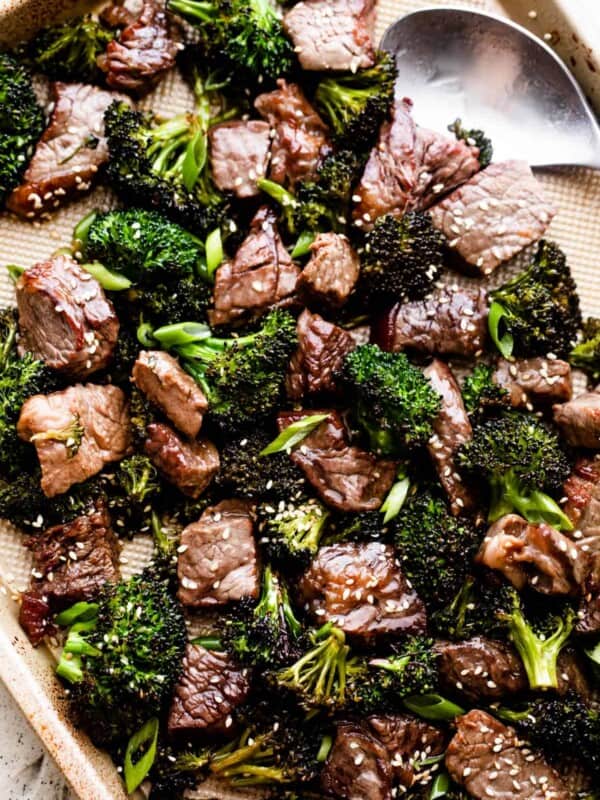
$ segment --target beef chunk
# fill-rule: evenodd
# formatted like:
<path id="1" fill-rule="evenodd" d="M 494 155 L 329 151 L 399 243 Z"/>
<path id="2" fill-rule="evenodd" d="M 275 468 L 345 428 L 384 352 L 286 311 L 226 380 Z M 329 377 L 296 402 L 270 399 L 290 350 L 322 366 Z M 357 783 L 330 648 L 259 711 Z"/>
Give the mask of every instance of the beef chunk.
<path id="1" fill-rule="evenodd" d="M 40 644 L 46 636 L 52 635 L 55 631 L 55 627 L 51 620 L 51 611 L 49 603 L 42 597 L 37 596 L 31 591 L 26 591 L 21 598 L 21 603 L 19 611 L 19 623 L 25 632 L 32 645 L 36 646 Z"/>
<path id="2" fill-rule="evenodd" d="M 600 446 L 600 392 L 595 391 L 582 394 L 566 403 L 558 404 L 553 407 L 554 420 L 559 427 L 567 442 L 572 446 L 598 450 Z"/>
<path id="3" fill-rule="evenodd" d="M 188 607 L 203 608 L 220 605 L 247 597 L 257 598 L 259 590 L 259 582 L 256 547 L 253 535 L 253 524 L 248 503 L 236 500 L 226 500 L 206 510 L 198 521 L 187 526 L 182 533 L 181 540 L 182 550 L 178 558 L 179 600 Z"/>
<path id="4" fill-rule="evenodd" d="M 208 403 L 200 387 L 180 366 L 176 359 L 163 351 L 141 351 L 134 365 L 132 376 L 133 380 L 138 387 L 153 403 L 159 407 L 178 429 L 191 438 L 196 438 L 202 425 L 203 416 L 207 409 Z"/>
<path id="5" fill-rule="evenodd" d="M 366 511 L 378 509 L 394 481 L 396 469 L 393 462 L 376 458 L 373 454 L 348 444 L 346 430 L 341 418 L 337 412 L 332 411 L 327 419 L 306 437 L 300 446 L 291 452 L 290 457 L 302 470 L 308 480 L 327 504 L 341 511 Z M 305 416 L 307 412 L 283 412 L 278 415 L 279 431 Z"/>
<path id="6" fill-rule="evenodd" d="M 423 632 L 426 624 L 426 615 L 424 606 L 404 576 L 394 556 L 393 548 L 376 542 L 366 544 L 342 543 L 321 548 L 299 583 L 299 590 L 310 612 L 321 622 L 330 621 L 350 635 L 365 642 L 384 636 L 394 636 Z"/>
<path id="7" fill-rule="evenodd" d="M 35 264 L 21 275 L 16 286 L 20 336 L 19 349 L 21 356 L 27 350 L 51 367 L 72 376 L 85 376 L 108 366 L 118 338 L 119 323 L 112 304 L 106 297 L 100 284 L 74 261 L 67 256 L 56 256 L 49 260 Z"/>
<path id="8" fill-rule="evenodd" d="M 337 724 L 335 740 L 321 773 L 321 787 L 326 794 L 342 800 L 392 800 L 392 770 L 388 752 L 381 742 L 370 733 L 366 727 L 354 722 L 342 722 Z"/>
<path id="9" fill-rule="evenodd" d="M 54 104 L 49 125 L 43 134 L 23 178 L 23 183 L 13 191 L 7 202 L 7 207 L 20 216 L 28 218 L 37 217 L 56 208 L 72 197 L 79 196 L 90 188 L 95 181 L 99 168 L 108 160 L 108 148 L 104 134 L 104 113 L 113 100 L 127 98 L 86 84 L 67 84 L 58 82 L 52 85 Z"/>
<path id="10" fill-rule="evenodd" d="M 411 350 L 422 353 L 469 357 L 479 355 L 483 350 L 487 337 L 487 326 L 488 304 L 485 290 L 445 286 L 435 291 L 425 299 L 396 305 L 383 317 L 372 336 L 384 350 L 394 351 Z"/>
<path id="11" fill-rule="evenodd" d="M 485 700 L 493 701 L 528 689 L 528 680 L 521 660 L 516 652 L 509 644 L 480 637 L 475 637 L 469 640 L 458 642 L 440 642 L 436 644 L 436 650 L 439 655 L 438 663 L 441 685 L 452 694 L 458 692 L 473 703 Z"/>
<path id="12" fill-rule="evenodd" d="M 330 152 L 328 128 L 319 115 L 307 99 L 299 85 L 281 79 L 277 81 L 278 89 L 258 96 L 255 101 L 255 107 L 273 131 L 273 138 L 271 148 L 270 178 L 277 183 L 294 185 L 297 181 L 313 176 L 322 158 Z"/>
<path id="13" fill-rule="evenodd" d="M 227 653 L 204 649 L 201 645 L 188 644 L 183 662 L 183 673 L 176 687 L 168 718 L 168 731 L 171 736 L 187 735 L 193 733 L 204 733 L 212 736 L 225 733 L 232 725 L 231 712 L 244 702 L 249 693 L 250 687 L 247 671 L 237 666 Z"/>
<path id="14" fill-rule="evenodd" d="M 559 776 L 540 755 L 533 753 L 519 738 L 513 729 L 503 724 L 484 711 L 473 710 L 457 720 L 457 731 L 446 751 L 446 767 L 453 780 L 465 788 L 475 800 L 488 800 L 492 797 L 502 800 L 568 800 L 573 797 Z"/>
<path id="15" fill-rule="evenodd" d="M 111 88 L 126 91 L 139 96 L 148 92 L 175 63 L 176 55 L 180 48 L 175 33 L 174 26 L 170 24 L 163 4 L 153 0 L 145 0 L 138 18 L 134 22 L 130 20 L 120 36 L 109 43 L 104 54 L 98 58 L 98 66 L 106 75 L 106 82 Z"/>
<path id="16" fill-rule="evenodd" d="M 291 359 L 286 380 L 286 392 L 291 399 L 300 399 L 307 393 L 316 393 L 324 391 L 335 391 L 336 386 L 334 376 L 341 366 L 344 358 L 355 346 L 354 341 L 348 332 L 305 309 L 300 316 L 297 323 L 298 349 Z"/>
<path id="17" fill-rule="evenodd" d="M 387 213 L 400 217 L 410 210 L 425 210 L 443 194 L 464 182 L 479 170 L 478 149 L 467 144 L 463 141 L 416 126 L 412 118 L 410 101 L 396 99 L 391 121 L 384 123 L 381 129 L 378 142 L 371 152 L 355 194 L 357 198 L 354 214 L 356 225 L 364 229 L 369 229 L 377 218 Z"/>
<path id="18" fill-rule="evenodd" d="M 472 427 L 465 409 L 460 389 L 449 367 L 442 361 L 435 359 L 423 372 L 430 381 L 433 388 L 442 398 L 442 405 L 439 413 L 434 422 L 434 433 L 428 444 L 428 450 L 437 471 L 439 479 L 448 496 L 453 515 L 459 515 L 473 508 L 475 504 L 475 500 L 458 471 L 455 460 L 455 456 L 460 446 L 472 438 Z"/>
<path id="19" fill-rule="evenodd" d="M 587 560 L 568 537 L 546 524 L 532 524 L 515 514 L 510 514 L 501 518 L 490 527 L 475 560 L 489 568 L 499 570 L 519 591 L 528 585 L 541 593 L 575 595 L 579 594 L 589 568 Z"/>
<path id="20" fill-rule="evenodd" d="M 525 162 L 517 161 L 508 161 L 490 165 L 431 209 L 433 222 L 447 237 L 450 247 L 469 270 L 488 276 L 499 264 L 508 260 L 542 237 L 555 212 L 544 198 L 542 188 Z"/>
<path id="21" fill-rule="evenodd" d="M 348 299 L 359 277 L 360 265 L 359 257 L 350 244 L 346 236 L 334 233 L 320 233 L 311 246 L 311 258 L 300 275 L 298 287 L 310 300 L 335 309 L 341 307 Z"/>
<path id="22" fill-rule="evenodd" d="M 300 270 L 292 261 L 277 231 L 275 216 L 266 208 L 262 208 L 254 217 L 249 234 L 238 250 L 233 260 L 224 262 L 216 272 L 214 295 L 214 309 L 208 313 L 211 326 L 240 323 L 262 315 L 275 306 L 284 307 L 294 304 L 296 285 Z"/>
<path id="23" fill-rule="evenodd" d="M 444 752 L 446 740 L 446 735 L 442 730 L 421 719 L 403 714 L 389 714 L 389 715 L 369 717 L 368 722 L 373 732 L 385 747 L 390 756 L 395 778 L 401 785 L 408 788 L 412 786 L 419 771 L 419 763 Z"/>
<path id="24" fill-rule="evenodd" d="M 572 393 L 571 370 L 570 366 L 567 362 L 557 359 L 552 360 L 539 357 L 509 361 L 500 358 L 493 376 L 493 381 L 508 391 L 511 405 L 518 408 L 522 407 L 529 408 L 534 405 L 544 405 L 550 403 L 560 403 L 570 400 Z"/>
<path id="25" fill-rule="evenodd" d="M 64 390 L 46 395 L 35 395 L 28 399 L 22 407 L 17 427 L 18 435 L 24 440 L 35 444 L 42 471 L 41 486 L 46 496 L 51 497 L 66 492 L 74 483 L 79 483 L 96 474 L 108 463 L 121 460 L 130 451 L 130 425 L 127 399 L 121 389 L 112 385 L 77 384 Z"/>
<path id="26" fill-rule="evenodd" d="M 286 14 L 283 21 L 284 29 L 291 38 L 303 69 L 316 71 L 329 70 L 354 72 L 358 69 L 373 66 L 375 62 L 375 52 L 372 40 L 375 0 L 304 0 L 297 3 Z"/>
<path id="27" fill-rule="evenodd" d="M 198 498 L 209 485 L 218 471 L 220 464 L 219 455 L 215 446 L 209 440 L 183 441 L 169 426 L 159 423 L 153 423 L 147 427 L 147 438 L 144 445 L 145 451 L 153 463 L 165 478 L 179 488 L 182 493 L 194 498 Z"/>
<path id="28" fill-rule="evenodd" d="M 260 193 L 255 181 L 266 176 L 270 145 L 269 125 L 265 122 L 254 120 L 245 121 L 236 120 L 214 126 L 209 131 L 212 172 L 215 183 L 220 190 L 233 192 L 239 199 L 255 196 Z"/>

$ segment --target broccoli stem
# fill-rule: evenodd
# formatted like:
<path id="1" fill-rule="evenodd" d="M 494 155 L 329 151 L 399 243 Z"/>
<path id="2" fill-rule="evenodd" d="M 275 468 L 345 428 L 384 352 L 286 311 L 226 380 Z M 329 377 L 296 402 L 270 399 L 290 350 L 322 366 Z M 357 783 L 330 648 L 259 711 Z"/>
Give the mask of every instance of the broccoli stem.
<path id="1" fill-rule="evenodd" d="M 63 442 L 67 451 L 68 458 L 73 458 L 77 453 L 81 445 L 82 440 L 85 433 L 83 426 L 81 424 L 79 414 L 75 414 L 72 421 L 69 425 L 62 429 L 47 430 L 33 435 L 30 440 L 31 442 L 46 441 L 52 441 Z"/>
<path id="2" fill-rule="evenodd" d="M 291 634 L 296 637 L 300 634 L 302 627 L 295 615 L 289 601 L 289 596 L 286 588 L 282 586 L 268 564 L 263 571 L 263 579 L 261 595 L 258 603 L 254 610 L 254 616 L 259 617 L 272 617 L 276 619 L 283 618 Z"/>
<path id="3" fill-rule="evenodd" d="M 536 524 L 544 522 L 562 531 L 573 531 L 573 524 L 553 499 L 545 493 L 539 490 L 528 491 L 521 483 L 513 470 L 509 470 L 503 476 L 490 479 L 491 493 L 491 502 L 487 520 L 493 522 L 505 515 L 515 511 L 525 518 L 529 522 Z"/>
<path id="4" fill-rule="evenodd" d="M 506 309 L 497 301 L 493 301 L 490 307 L 488 315 L 488 326 L 491 337 L 502 356 L 507 359 L 511 358 L 514 346 L 514 338 L 510 331 L 506 330 L 501 334 L 502 321 L 511 317 Z"/>

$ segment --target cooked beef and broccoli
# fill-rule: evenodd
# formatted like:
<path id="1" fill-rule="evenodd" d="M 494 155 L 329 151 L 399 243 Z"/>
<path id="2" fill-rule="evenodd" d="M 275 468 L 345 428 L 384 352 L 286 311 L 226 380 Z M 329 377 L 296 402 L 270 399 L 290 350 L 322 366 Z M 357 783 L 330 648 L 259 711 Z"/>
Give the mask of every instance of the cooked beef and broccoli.
<path id="1" fill-rule="evenodd" d="M 208 779 L 236 788 L 254 787 L 279 800 L 503 799 L 573 800 L 600 786 L 600 390 L 600 320 L 582 318 L 576 285 L 560 245 L 543 238 L 555 212 L 527 163 L 493 161 L 493 142 L 458 119 L 439 132 L 420 127 L 392 58 L 374 47 L 374 0 L 308 0 L 278 5 L 267 0 L 118 0 L 101 11 L 46 28 L 16 50 L 0 54 L 0 201 L 9 213 L 37 222 L 101 184 L 112 189 L 113 205 L 82 215 L 71 240 L 45 261 L 9 269 L 17 304 L 0 315 L 0 516 L 21 529 L 33 563 L 30 586 L 21 596 L 20 622 L 33 644 L 59 640 L 58 676 L 68 694 L 75 722 L 114 757 L 130 794 L 144 783 L 151 800 L 181 800 L 187 790 Z M 135 105 L 175 69 L 190 88 L 187 111 L 168 116 Z M 151 538 L 154 553 L 141 574 L 121 576 L 123 541 Z M 588 377 L 588 391 L 575 393 L 571 368 Z M 41 104 L 35 74 L 49 84 L 51 105 Z M 575 763 L 583 777 L 580 796 L 566 777 Z M 495 272 L 519 254 L 521 267 Z"/>

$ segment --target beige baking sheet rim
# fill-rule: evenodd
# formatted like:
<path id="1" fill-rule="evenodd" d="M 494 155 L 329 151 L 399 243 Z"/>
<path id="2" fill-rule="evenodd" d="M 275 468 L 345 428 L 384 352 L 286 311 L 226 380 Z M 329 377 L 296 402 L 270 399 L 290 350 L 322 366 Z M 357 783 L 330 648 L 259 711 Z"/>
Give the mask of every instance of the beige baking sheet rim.
<path id="1" fill-rule="evenodd" d="M 30 564 L 17 533 L 7 525 L 0 525 L 0 675 L 67 778 L 76 795 L 83 800 L 124 800 L 125 796 L 115 766 L 69 723 L 63 691 L 54 678 L 50 655 L 42 648 L 34 652 L 16 622 L 16 593 L 27 585 Z M 544 173 L 540 176 L 552 201 L 559 211 L 550 231 L 566 251 L 580 288 L 586 313 L 600 312 L 600 271 L 597 264 L 600 251 L 600 174 L 578 167 Z M 100 188 L 91 196 L 57 213 L 51 221 L 37 227 L 0 215 L 0 264 L 20 263 L 26 266 L 51 254 L 57 247 L 68 243 L 74 222 L 91 208 L 108 206 L 112 202 L 109 192 Z M 0 41 L 15 41 L 28 35 L 37 27 L 72 11 L 76 4 L 65 0 L 0 0 Z M 555 14 L 561 0 L 505 0 L 521 20 L 539 27 L 546 18 L 561 27 L 563 46 L 569 48 L 568 16 Z M 165 82 L 146 103 L 170 114 L 185 109 L 187 96 L 182 87 Z M 423 3 L 416 0 L 382 0 L 378 5 L 378 35 L 402 13 L 429 5 L 442 5 L 438 2 Z M 147 552 L 147 542 L 138 542 L 126 548 L 127 570 L 138 565 Z M 456 1 L 452 4 L 504 13 L 504 6 L 495 0 Z M 220 788 L 203 787 L 193 797 L 224 800 L 241 796 Z M 0 304 L 13 303 L 13 291 L 6 275 L 0 273 Z M 586 90 L 594 97 L 598 90 L 597 79 L 585 73 Z M 580 41 L 573 44 L 573 52 L 584 52 L 593 59 L 590 48 Z M 523 9 L 539 9 L 539 16 L 534 21 Z M 453 110 L 449 105 L 447 119 L 453 119 Z M 410 96 L 408 85 L 403 92 Z"/>

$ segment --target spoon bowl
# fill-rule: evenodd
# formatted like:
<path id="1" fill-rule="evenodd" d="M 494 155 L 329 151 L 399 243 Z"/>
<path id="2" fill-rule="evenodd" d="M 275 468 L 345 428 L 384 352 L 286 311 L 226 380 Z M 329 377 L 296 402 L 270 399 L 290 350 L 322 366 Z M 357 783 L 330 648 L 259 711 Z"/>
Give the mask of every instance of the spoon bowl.
<path id="1" fill-rule="evenodd" d="M 482 128 L 494 144 L 494 160 L 524 159 L 532 166 L 582 165 L 600 168 L 600 128 L 579 86 L 565 65 L 551 49 L 519 25 L 492 15 L 456 8 L 431 8 L 409 13 L 387 29 L 381 47 L 395 56 L 398 68 L 398 92 L 414 101 L 416 118 L 423 126 L 442 131 L 459 116 L 466 128 Z"/>

